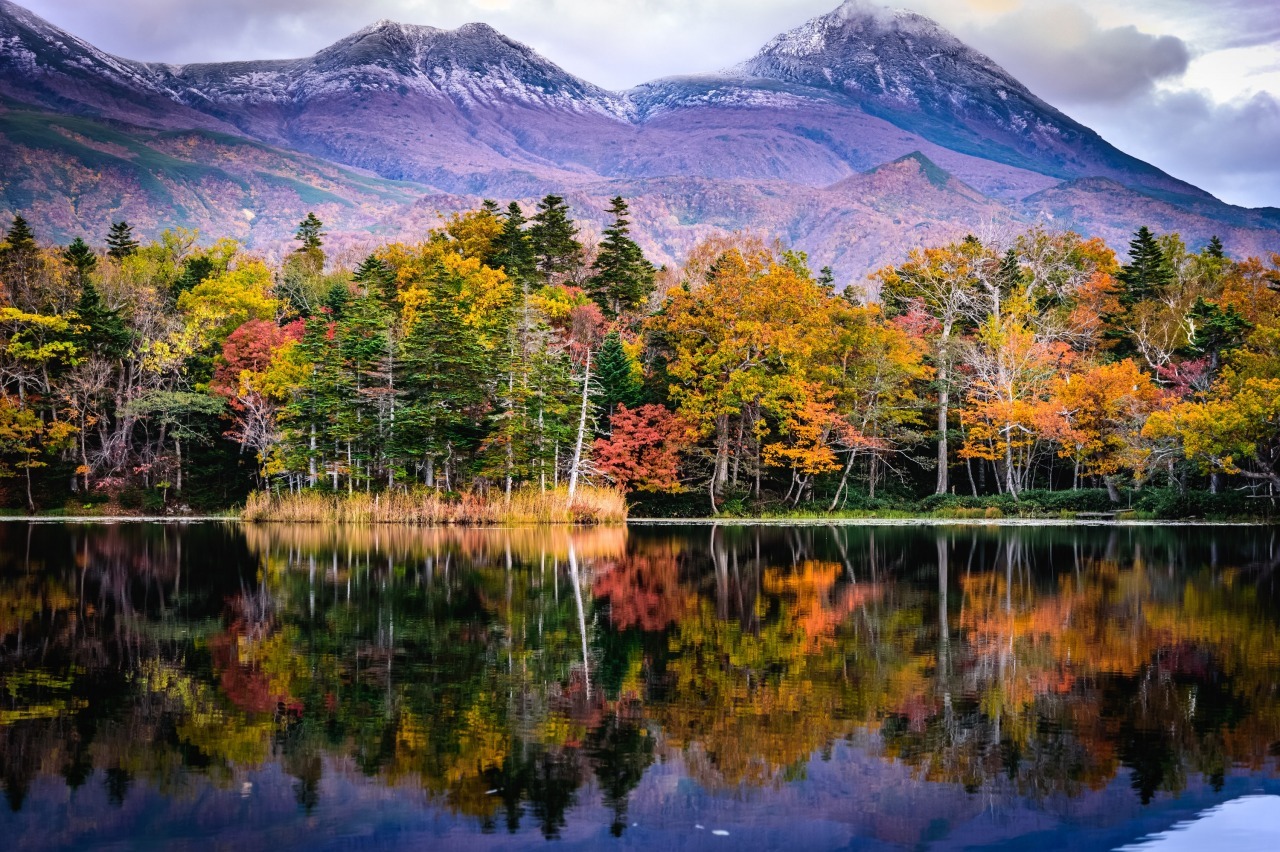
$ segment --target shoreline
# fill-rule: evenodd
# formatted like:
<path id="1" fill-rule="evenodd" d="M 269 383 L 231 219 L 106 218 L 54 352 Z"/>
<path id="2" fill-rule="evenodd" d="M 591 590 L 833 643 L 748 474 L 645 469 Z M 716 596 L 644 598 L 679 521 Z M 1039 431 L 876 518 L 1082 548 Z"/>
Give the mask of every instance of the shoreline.
<path id="1" fill-rule="evenodd" d="M 596 528 L 616 525 L 647 527 L 677 526 L 816 527 L 842 526 L 851 527 L 938 527 L 943 526 L 988 527 L 1261 527 L 1280 525 L 1280 520 L 1210 520 L 1196 519 L 1174 520 L 1035 518 L 940 518 L 923 516 L 912 518 L 719 518 L 709 517 L 687 518 L 630 518 L 615 524 L 512 523 L 490 524 L 380 522 L 337 525 L 359 527 L 417 527 L 428 529 L 452 527 L 482 529 L 534 528 Z M 326 526 L 320 523 L 248 520 L 231 515 L 155 516 L 113 515 L 109 516 L 58 516 L 24 515 L 20 516 L 0 516 L 0 523 L 52 523 L 109 524 L 132 523 L 181 524 L 224 522 L 249 525 Z"/>

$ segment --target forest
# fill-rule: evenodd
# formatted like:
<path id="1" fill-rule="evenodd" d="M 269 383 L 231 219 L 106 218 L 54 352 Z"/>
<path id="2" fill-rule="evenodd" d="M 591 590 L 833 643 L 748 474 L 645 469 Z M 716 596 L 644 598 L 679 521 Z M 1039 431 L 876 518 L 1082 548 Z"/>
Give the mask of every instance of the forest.
<path id="1" fill-rule="evenodd" d="M 1280 256 L 1235 260 L 1216 238 L 1200 248 L 1141 226 L 1122 259 L 1099 240 L 1039 228 L 914 249 L 902 262 L 859 281 L 836 282 L 828 269 L 812 271 L 804 254 L 747 234 L 709 237 L 678 267 L 655 268 L 632 237 L 629 206 L 615 197 L 602 235 L 579 227 L 564 199 L 550 194 L 529 211 L 488 201 L 411 243 L 385 243 L 360 258 L 326 250 L 324 224 L 309 214 L 282 257 L 259 256 L 234 242 L 174 227 L 147 244 L 118 221 L 99 246 L 79 237 L 65 246 L 42 243 L 20 215 L 0 244 L 0 492 L 12 511 L 187 513 L 246 506 L 246 517 L 306 519 L 315 506 L 361 505 L 386 518 L 413 506 L 498 506 L 522 500 L 597 505 L 570 516 L 753 514 L 862 512 L 1049 513 L 1125 510 L 1156 517 L 1269 514 L 1280 478 Z"/>

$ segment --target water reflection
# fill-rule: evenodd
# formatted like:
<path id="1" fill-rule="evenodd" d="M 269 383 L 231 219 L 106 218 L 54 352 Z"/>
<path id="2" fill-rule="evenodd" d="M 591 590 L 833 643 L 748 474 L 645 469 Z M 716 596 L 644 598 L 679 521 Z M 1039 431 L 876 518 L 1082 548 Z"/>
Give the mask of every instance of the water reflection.
<path id="1" fill-rule="evenodd" d="M 0 759 L 11 827 L 28 847 L 75 845 L 112 825 L 119 834 L 176 830 L 192 798 L 209 800 L 209 837 L 253 827 L 259 840 L 294 818 L 308 830 L 341 837 L 359 799 L 381 789 L 440 831 L 570 839 L 630 833 L 659 846 L 661 831 L 687 830 L 693 814 L 732 822 L 743 798 L 756 803 L 755 827 L 782 829 L 804 809 L 843 828 L 815 845 L 865 838 L 912 845 L 952 834 L 1019 835 L 1013 813 L 1050 814 L 1080 846 L 1097 824 L 1118 826 L 1102 843 L 1147 835 L 1153 808 L 1216 801 L 1243 783 L 1271 783 L 1280 753 L 1280 602 L 1275 583 L 1280 546 L 1271 530 L 785 528 L 671 527 L 575 531 L 2 524 L 0 528 Z M 32 815 L 53 813 L 79 827 L 51 835 Z M 376 835 L 404 822 L 402 813 L 367 828 Z M 840 804 L 817 789 L 846 785 Z M 1003 829 L 974 819 L 1004 813 Z"/>

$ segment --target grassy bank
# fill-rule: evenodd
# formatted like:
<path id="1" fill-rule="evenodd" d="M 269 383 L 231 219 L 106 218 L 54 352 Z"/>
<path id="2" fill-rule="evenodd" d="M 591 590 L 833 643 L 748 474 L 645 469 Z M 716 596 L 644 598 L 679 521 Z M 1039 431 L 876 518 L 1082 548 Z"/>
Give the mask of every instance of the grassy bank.
<path id="1" fill-rule="evenodd" d="M 435 491 L 390 492 L 378 494 L 357 493 L 350 495 L 312 491 L 278 494 L 257 491 L 250 496 L 240 516 L 244 521 L 344 525 L 392 524 L 456 525 L 587 524 L 621 523 L 627 519 L 628 507 L 623 493 L 610 488 L 580 488 L 571 502 L 566 489 L 542 491 L 529 489 L 514 492 L 509 498 L 500 491 L 486 497 L 474 494 L 444 495 Z"/>
<path id="2" fill-rule="evenodd" d="M 1168 489 L 1144 489 L 1122 492 L 1120 503 L 1113 503 L 1105 490 L 1027 491 L 1015 498 L 1010 495 L 932 495 L 922 498 L 895 496 L 870 499 L 858 494 L 834 512 L 827 501 L 794 506 L 774 501 L 728 496 L 721 503 L 719 517 L 771 520 L 878 519 L 887 520 L 1072 519 L 1114 515 L 1117 520 L 1156 520 L 1269 521 L 1280 519 L 1280 502 L 1235 491 L 1217 494 L 1198 491 L 1181 492 Z M 704 494 L 686 494 L 656 498 L 642 496 L 632 507 L 632 518 L 707 517 L 709 507 Z"/>

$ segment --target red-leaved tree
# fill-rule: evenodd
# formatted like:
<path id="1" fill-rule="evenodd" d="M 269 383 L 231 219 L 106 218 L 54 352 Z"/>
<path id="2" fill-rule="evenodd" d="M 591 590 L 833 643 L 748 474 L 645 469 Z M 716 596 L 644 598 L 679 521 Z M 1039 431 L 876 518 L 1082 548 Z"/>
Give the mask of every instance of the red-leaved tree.
<path id="1" fill-rule="evenodd" d="M 610 419 L 611 433 L 607 439 L 597 439 L 594 445 L 595 464 L 599 471 L 628 491 L 674 492 L 680 490 L 678 479 L 679 449 L 687 428 L 676 415 L 661 405 L 645 405 L 633 410 L 620 405 Z"/>

